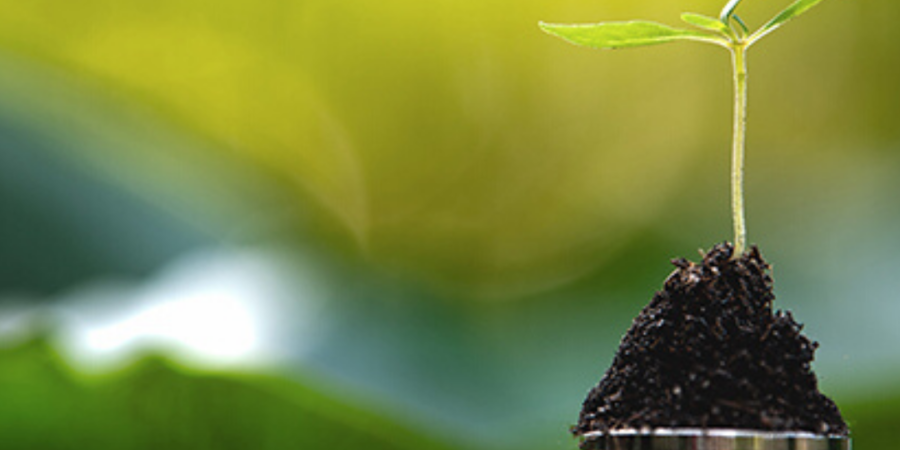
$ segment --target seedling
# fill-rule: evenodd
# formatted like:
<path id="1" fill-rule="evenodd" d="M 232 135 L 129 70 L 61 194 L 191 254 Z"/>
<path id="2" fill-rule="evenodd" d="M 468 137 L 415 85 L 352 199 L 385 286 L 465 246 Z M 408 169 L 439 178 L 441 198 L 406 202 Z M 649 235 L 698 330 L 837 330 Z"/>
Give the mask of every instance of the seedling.
<path id="1" fill-rule="evenodd" d="M 628 330 L 611 365 L 597 385 L 589 392 L 572 432 L 583 438 L 582 448 L 620 448 L 603 440 L 615 433 L 636 433 L 662 428 L 689 430 L 715 429 L 816 434 L 836 439 L 837 448 L 847 448 L 849 431 L 835 403 L 820 392 L 811 366 L 817 344 L 807 338 L 789 312 L 773 311 L 774 296 L 770 268 L 755 245 L 747 249 L 743 191 L 743 169 L 746 131 L 747 75 L 746 50 L 774 30 L 818 4 L 821 0 L 798 0 L 752 33 L 735 12 L 742 0 L 729 0 L 718 18 L 685 12 L 681 19 L 700 30 L 680 29 L 649 21 L 614 22 L 584 25 L 539 24 L 546 32 L 576 44 L 599 49 L 614 49 L 683 41 L 710 43 L 728 49 L 732 56 L 734 89 L 734 114 L 731 179 L 734 244 L 723 243 L 710 250 L 698 265 L 683 259 L 672 260 L 676 268 Z M 650 441 L 633 441 L 644 449 Z"/>
<path id="2" fill-rule="evenodd" d="M 692 41 L 717 45 L 729 50 L 732 56 L 734 93 L 734 113 L 731 174 L 731 201 L 734 232 L 734 258 L 740 257 L 746 249 L 746 225 L 744 209 L 743 179 L 746 132 L 747 96 L 747 50 L 758 41 L 786 23 L 817 5 L 821 0 L 797 0 L 755 31 L 751 32 L 735 11 L 742 0 L 729 0 L 717 18 L 694 13 L 682 13 L 681 20 L 701 30 L 681 29 L 650 21 L 609 22 L 594 24 L 560 24 L 540 23 L 540 27 L 548 33 L 575 44 L 597 49 L 613 49 L 653 45 L 679 41 Z"/>

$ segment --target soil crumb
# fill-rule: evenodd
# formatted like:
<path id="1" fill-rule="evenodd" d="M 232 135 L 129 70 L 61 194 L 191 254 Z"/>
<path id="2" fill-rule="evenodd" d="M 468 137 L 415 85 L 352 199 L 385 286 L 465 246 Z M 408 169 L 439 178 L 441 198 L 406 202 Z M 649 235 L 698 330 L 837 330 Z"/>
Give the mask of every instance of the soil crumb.
<path id="1" fill-rule="evenodd" d="M 611 366 L 599 383 L 588 394 L 573 433 L 577 435 L 621 429 L 638 429 L 663 427 L 724 428 L 771 431 L 803 431 L 817 434 L 847 436 L 848 429 L 835 403 L 818 391 L 817 378 L 810 367 L 817 345 L 801 333 L 802 326 L 795 321 L 790 312 L 772 311 L 774 297 L 769 267 L 755 246 L 739 258 L 732 259 L 732 244 L 722 243 L 710 250 L 699 265 L 681 258 L 672 261 L 677 268 L 635 320 L 623 339 Z"/>

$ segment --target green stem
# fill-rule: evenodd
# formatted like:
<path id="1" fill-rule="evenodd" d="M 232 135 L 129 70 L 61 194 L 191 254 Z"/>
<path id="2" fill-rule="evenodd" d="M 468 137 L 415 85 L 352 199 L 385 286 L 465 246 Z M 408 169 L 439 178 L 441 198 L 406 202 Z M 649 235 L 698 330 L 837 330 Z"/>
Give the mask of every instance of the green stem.
<path id="1" fill-rule="evenodd" d="M 746 56 L 747 44 L 740 42 L 731 46 L 734 81 L 734 115 L 732 153 L 731 187 L 734 234 L 734 250 L 733 257 L 738 258 L 743 254 L 746 248 L 746 229 L 743 199 L 743 177 L 747 108 L 747 71 Z"/>

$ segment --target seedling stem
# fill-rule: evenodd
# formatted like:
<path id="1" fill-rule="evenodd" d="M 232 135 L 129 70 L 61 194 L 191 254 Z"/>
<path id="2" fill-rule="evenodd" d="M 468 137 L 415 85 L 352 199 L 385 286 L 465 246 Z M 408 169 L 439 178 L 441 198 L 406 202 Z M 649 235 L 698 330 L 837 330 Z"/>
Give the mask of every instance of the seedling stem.
<path id="1" fill-rule="evenodd" d="M 743 195 L 744 156 L 745 150 L 747 110 L 747 86 L 748 76 L 746 58 L 747 46 L 743 43 L 732 43 L 730 49 L 732 54 L 734 89 L 734 115 L 732 149 L 731 180 L 731 197 L 734 233 L 734 253 L 735 257 L 742 255 L 746 247 L 746 228 Z"/>

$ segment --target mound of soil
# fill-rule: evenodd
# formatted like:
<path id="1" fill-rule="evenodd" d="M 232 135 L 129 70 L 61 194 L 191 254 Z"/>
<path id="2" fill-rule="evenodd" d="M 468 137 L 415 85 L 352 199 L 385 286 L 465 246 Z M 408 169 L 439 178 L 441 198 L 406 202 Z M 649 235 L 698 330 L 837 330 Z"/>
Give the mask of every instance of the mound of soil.
<path id="1" fill-rule="evenodd" d="M 672 262 L 677 268 L 665 282 L 664 287 L 640 313 L 623 339 L 611 366 L 599 383 L 588 395 L 573 433 L 579 436 L 589 432 L 663 427 L 726 428 L 772 431 L 804 431 L 818 434 L 847 436 L 848 429 L 836 405 L 818 390 L 816 377 L 810 367 L 817 345 L 801 333 L 802 326 L 795 321 L 789 312 L 773 312 L 772 305 L 774 298 L 769 268 L 755 246 L 739 258 L 731 259 L 733 247 L 726 243 L 714 246 L 699 265 L 680 258 Z"/>

